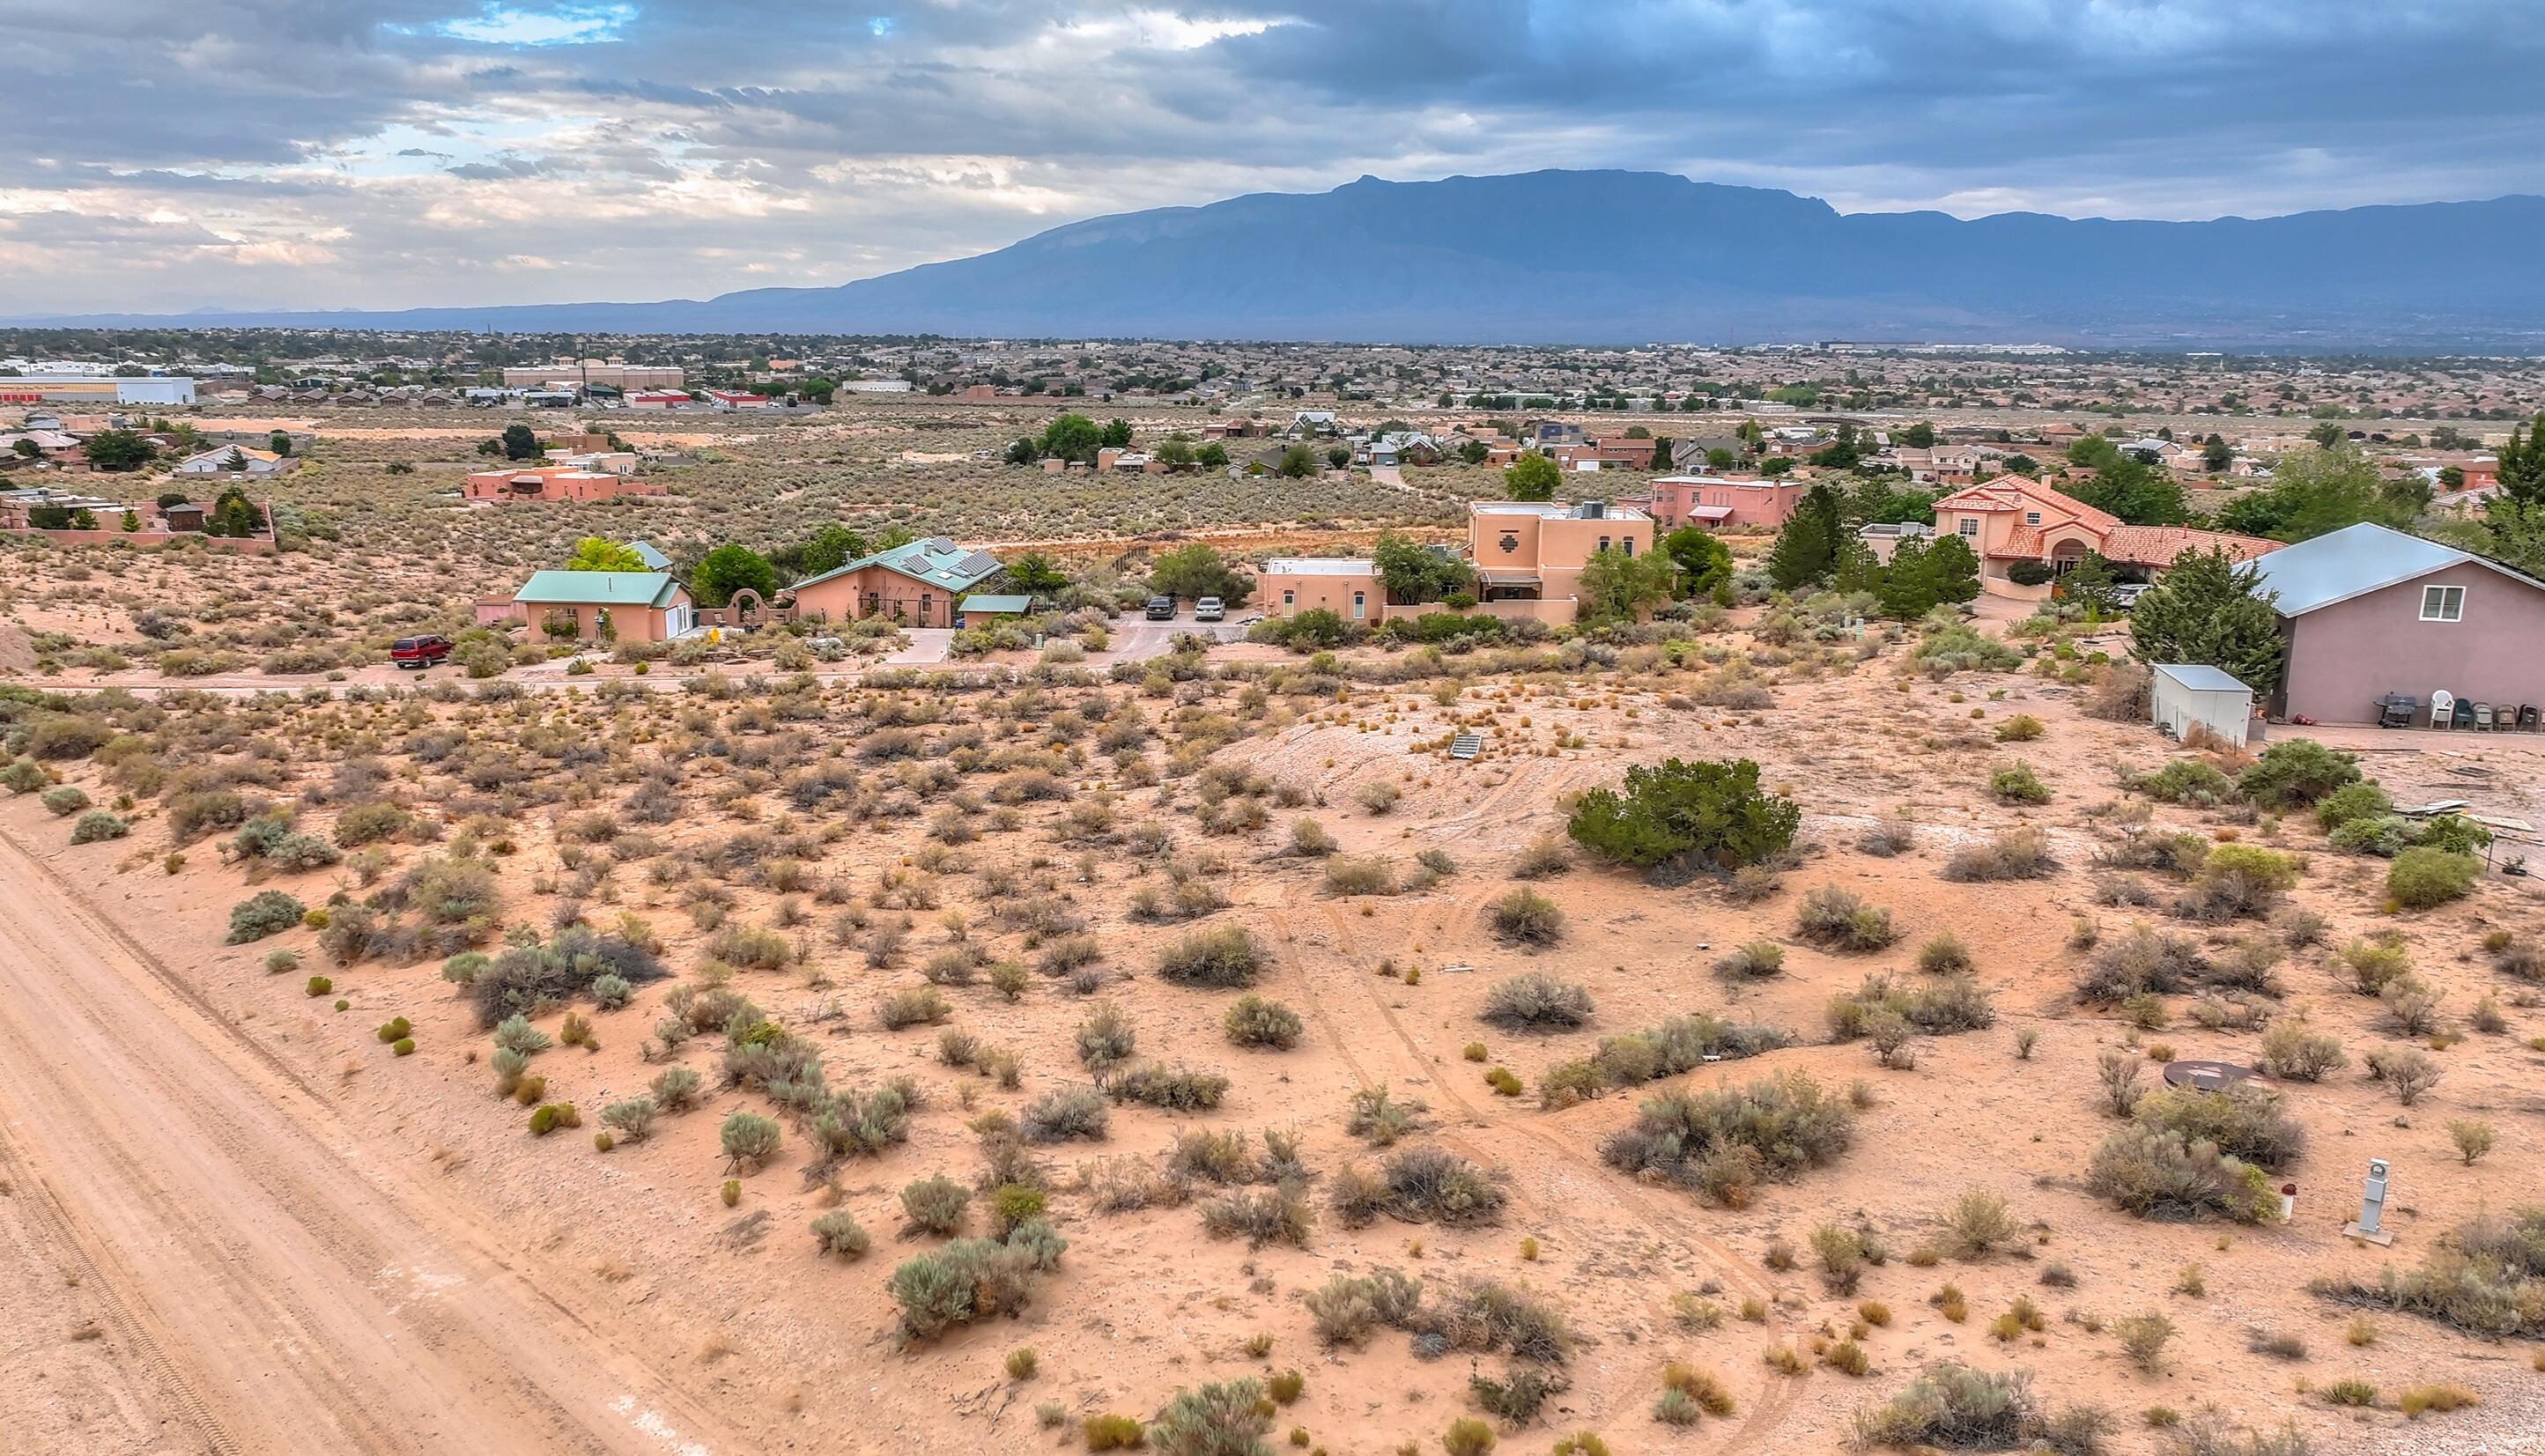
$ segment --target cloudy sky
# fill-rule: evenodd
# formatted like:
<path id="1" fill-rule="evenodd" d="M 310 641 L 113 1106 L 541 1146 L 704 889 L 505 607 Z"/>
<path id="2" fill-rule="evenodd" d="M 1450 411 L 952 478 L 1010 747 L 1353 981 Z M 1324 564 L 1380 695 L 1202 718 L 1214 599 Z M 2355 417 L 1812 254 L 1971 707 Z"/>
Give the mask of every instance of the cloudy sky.
<path id="1" fill-rule="evenodd" d="M 1408 180 L 1562 166 L 1641 168 L 1819 195 L 1842 208 L 2193 217 L 2545 191 L 2545 35 L 2532 0 L 1284 0 L 1229 5 L 1132 5 L 1045 0 L 0 0 L 10 58 L 0 89 L 0 308 L 17 312 L 414 305 L 691 297 L 770 283 L 828 283 L 982 250 L 1081 217 L 1266 190 L 1323 190 L 1366 173 Z"/>

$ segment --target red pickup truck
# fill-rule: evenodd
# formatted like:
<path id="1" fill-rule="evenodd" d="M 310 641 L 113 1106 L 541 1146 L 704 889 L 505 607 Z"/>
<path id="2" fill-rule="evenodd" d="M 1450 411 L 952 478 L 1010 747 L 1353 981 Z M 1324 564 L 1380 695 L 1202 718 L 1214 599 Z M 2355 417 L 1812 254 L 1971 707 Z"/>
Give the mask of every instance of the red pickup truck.
<path id="1" fill-rule="evenodd" d="M 454 648 L 450 638 L 440 635 L 427 635 L 399 639 L 392 643 L 388 656 L 399 669 L 424 669 L 446 661 Z"/>

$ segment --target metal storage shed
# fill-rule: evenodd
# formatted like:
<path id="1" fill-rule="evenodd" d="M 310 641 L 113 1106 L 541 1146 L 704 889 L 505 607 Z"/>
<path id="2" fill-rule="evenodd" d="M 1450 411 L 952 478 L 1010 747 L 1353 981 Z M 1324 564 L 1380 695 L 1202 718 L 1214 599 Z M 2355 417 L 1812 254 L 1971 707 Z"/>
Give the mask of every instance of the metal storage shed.
<path id="1" fill-rule="evenodd" d="M 2239 748 L 2246 744 L 2253 713 L 2253 689 L 2216 667 L 2203 665 L 2158 665 L 2152 671 L 2152 721 L 2180 741 L 2188 736 L 2195 725 Z"/>

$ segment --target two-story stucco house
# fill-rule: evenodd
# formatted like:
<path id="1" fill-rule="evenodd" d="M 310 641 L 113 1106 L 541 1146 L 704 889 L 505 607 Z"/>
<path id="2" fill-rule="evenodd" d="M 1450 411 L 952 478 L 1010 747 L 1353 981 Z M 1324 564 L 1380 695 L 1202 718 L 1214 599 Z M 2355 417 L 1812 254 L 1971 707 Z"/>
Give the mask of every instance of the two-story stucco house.
<path id="1" fill-rule="evenodd" d="M 1486 604 L 1532 601 L 1550 604 L 1540 614 L 1550 621 L 1571 622 L 1582 569 L 1600 549 L 1618 549 L 1629 555 L 1649 553 L 1655 544 L 1655 521 L 1639 509 L 1594 501 L 1578 503 L 1478 502 L 1470 507 L 1469 554 L 1476 570 L 1478 598 Z M 1567 609 L 1555 611 L 1556 604 L 1568 604 Z"/>

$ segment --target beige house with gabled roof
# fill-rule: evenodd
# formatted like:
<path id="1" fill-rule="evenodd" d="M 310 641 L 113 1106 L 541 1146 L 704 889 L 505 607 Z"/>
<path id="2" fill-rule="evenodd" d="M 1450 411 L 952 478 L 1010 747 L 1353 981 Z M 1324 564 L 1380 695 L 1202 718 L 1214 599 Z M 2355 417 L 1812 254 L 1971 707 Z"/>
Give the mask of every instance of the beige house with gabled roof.
<path id="1" fill-rule="evenodd" d="M 2184 551 L 2222 548 L 2241 561 L 2277 549 L 2281 543 L 2252 536 L 2167 526 L 2135 526 L 2025 476 L 2011 474 L 1957 491 L 1934 502 L 1934 528 L 1937 535 L 1958 534 L 1980 559 L 1982 589 L 1992 595 L 2037 601 L 2050 596 L 2051 584 L 2026 585 L 2008 575 L 2017 562 L 2036 561 L 2062 573 L 2092 551 L 2116 564 L 2154 570 L 2168 566 Z"/>

